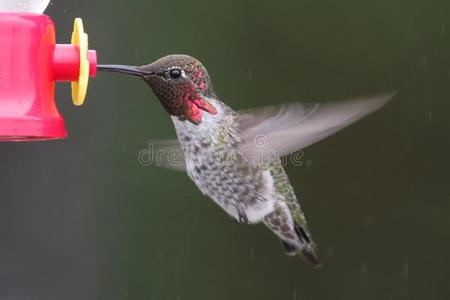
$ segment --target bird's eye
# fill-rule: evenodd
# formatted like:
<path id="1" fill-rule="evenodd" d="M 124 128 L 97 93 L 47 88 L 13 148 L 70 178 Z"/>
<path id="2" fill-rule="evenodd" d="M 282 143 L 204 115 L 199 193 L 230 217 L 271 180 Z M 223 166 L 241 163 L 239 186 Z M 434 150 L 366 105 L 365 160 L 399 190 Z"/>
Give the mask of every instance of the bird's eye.
<path id="1" fill-rule="evenodd" d="M 174 69 L 170 70 L 170 74 L 169 72 L 171 78 L 174 79 L 179 79 L 177 78 L 181 77 L 181 70 L 179 69 Z"/>

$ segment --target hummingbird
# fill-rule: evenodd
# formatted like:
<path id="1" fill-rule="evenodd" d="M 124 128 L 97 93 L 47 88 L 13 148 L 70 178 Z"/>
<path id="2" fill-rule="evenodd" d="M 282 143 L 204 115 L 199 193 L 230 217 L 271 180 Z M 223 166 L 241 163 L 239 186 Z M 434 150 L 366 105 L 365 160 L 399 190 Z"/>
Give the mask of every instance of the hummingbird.
<path id="1" fill-rule="evenodd" d="M 179 147 L 183 156 L 183 168 L 202 193 L 210 198 L 239 223 L 251 224 L 264 223 L 280 240 L 288 256 L 301 256 L 317 268 L 321 263 L 304 214 L 291 184 L 282 164 L 282 158 L 321 140 L 380 108 L 392 97 L 394 93 L 378 95 L 334 103 L 294 103 L 240 111 L 234 110 L 221 101 L 214 89 L 213 84 L 207 70 L 199 60 L 187 55 L 174 54 L 163 57 L 150 64 L 141 66 L 117 65 L 99 65 L 97 70 L 123 73 L 139 77 L 150 87 L 172 119 L 176 131 L 177 141 L 166 142 L 167 147 Z"/>

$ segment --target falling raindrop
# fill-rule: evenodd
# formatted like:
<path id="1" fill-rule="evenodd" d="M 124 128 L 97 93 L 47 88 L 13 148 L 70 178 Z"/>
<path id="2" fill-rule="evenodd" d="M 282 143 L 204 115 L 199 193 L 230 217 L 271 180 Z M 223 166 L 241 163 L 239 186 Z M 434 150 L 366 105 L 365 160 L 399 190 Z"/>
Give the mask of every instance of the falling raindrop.
<path id="1" fill-rule="evenodd" d="M 249 257 L 252 262 L 255 258 L 255 253 L 254 249 L 250 249 L 249 253 Z"/>
<path id="2" fill-rule="evenodd" d="M 409 264 L 408 262 L 404 262 L 403 267 L 403 276 L 404 278 L 408 278 L 409 276 Z"/>
<path id="3" fill-rule="evenodd" d="M 365 263 L 362 263 L 361 267 L 361 271 L 362 275 L 366 275 L 368 270 L 367 263 L 363 262 Z"/>
<path id="4" fill-rule="evenodd" d="M 424 56 L 422 58 L 422 67 L 425 68 L 426 68 L 428 63 L 427 58 L 428 57 Z"/>
<path id="5" fill-rule="evenodd" d="M 364 221 L 366 229 L 368 229 L 368 230 L 372 228 L 373 226 L 373 217 L 371 216 L 366 216 L 365 219 L 365 223 Z"/>

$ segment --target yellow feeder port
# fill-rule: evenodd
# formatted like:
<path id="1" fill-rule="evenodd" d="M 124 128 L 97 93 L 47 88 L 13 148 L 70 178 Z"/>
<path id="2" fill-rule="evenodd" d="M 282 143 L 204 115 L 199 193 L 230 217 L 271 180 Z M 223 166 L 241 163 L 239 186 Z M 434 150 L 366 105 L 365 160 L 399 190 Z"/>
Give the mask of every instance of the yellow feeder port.
<path id="1" fill-rule="evenodd" d="M 84 32 L 83 23 L 80 18 L 76 18 L 74 22 L 74 28 L 71 39 L 71 43 L 79 48 L 79 60 L 80 64 L 78 81 L 71 81 L 72 95 L 72 100 L 75 105 L 79 106 L 83 104 L 86 96 L 90 71 L 89 73 L 90 64 L 88 58 L 88 35 Z"/>

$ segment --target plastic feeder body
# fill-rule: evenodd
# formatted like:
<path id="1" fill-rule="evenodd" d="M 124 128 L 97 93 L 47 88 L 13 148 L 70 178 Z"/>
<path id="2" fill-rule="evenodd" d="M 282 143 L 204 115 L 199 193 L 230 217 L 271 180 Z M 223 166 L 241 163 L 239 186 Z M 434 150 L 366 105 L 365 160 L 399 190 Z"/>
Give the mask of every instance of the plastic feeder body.
<path id="1" fill-rule="evenodd" d="M 55 81 L 72 81 L 72 95 L 75 105 L 82 105 L 86 93 L 88 78 L 96 74 L 96 52 L 87 50 L 87 36 L 83 31 L 81 19 L 75 19 L 75 26 L 71 45 L 56 45 L 55 40 L 55 29 L 53 21 L 47 15 L 28 13 L 0 13 L 0 37 L 1 41 L 0 54 L 0 141 L 43 140 L 65 138 L 67 134 L 63 119 L 56 106 L 54 96 Z"/>

